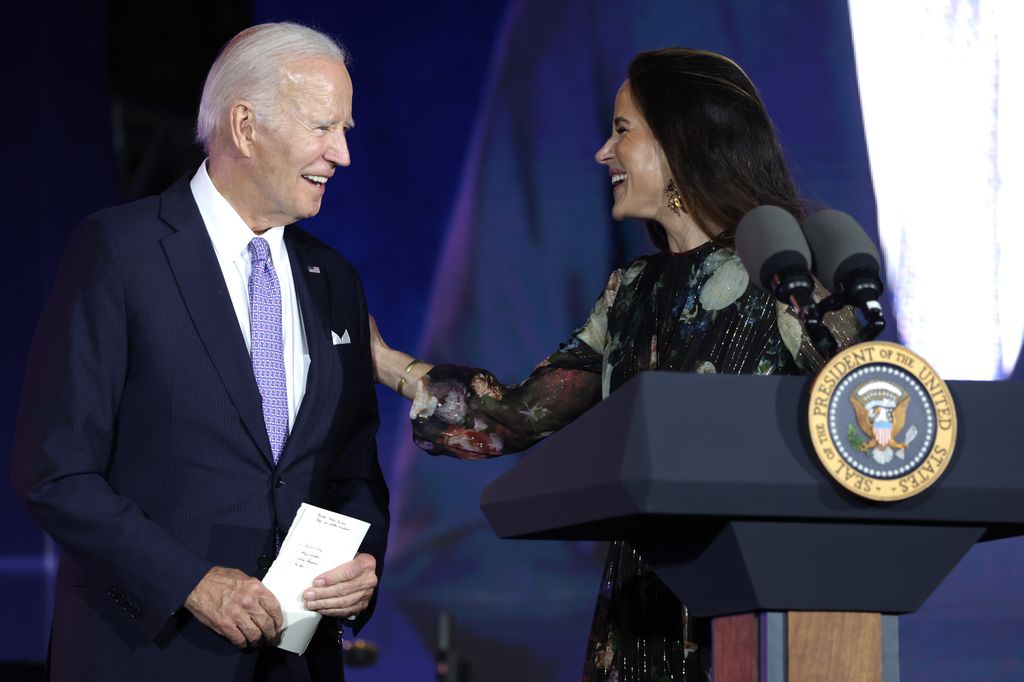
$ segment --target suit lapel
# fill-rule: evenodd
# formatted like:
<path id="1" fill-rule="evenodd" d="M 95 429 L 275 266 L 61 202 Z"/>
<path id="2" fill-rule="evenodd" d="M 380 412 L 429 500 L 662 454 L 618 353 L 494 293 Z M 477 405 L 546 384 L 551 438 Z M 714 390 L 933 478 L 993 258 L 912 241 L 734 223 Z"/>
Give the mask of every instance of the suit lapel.
<path id="1" fill-rule="evenodd" d="M 280 467 L 292 453 L 305 451 L 312 444 L 322 441 L 331 422 L 341 393 L 342 376 L 331 338 L 330 315 L 330 300 L 326 270 L 316 257 L 316 251 L 295 238 L 293 226 L 285 230 L 285 243 L 288 250 L 296 296 L 300 309 L 310 360 L 305 393 L 279 464 Z"/>
<path id="2" fill-rule="evenodd" d="M 190 316 L 221 379 L 246 428 L 266 459 L 274 464 L 262 412 L 262 402 L 252 369 L 251 360 L 211 241 L 193 197 L 186 176 L 161 196 L 160 217 L 176 231 L 162 238 L 161 243 Z"/>

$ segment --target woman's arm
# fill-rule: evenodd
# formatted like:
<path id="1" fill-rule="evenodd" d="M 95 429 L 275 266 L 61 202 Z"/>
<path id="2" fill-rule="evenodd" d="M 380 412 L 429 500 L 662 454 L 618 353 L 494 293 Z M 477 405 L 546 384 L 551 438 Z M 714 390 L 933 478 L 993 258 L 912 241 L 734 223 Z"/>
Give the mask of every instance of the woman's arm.
<path id="1" fill-rule="evenodd" d="M 504 385 L 486 370 L 458 365 L 434 365 L 419 361 L 405 353 L 389 347 L 383 340 L 371 315 L 371 348 L 377 381 L 413 401 L 411 415 L 416 443 L 432 454 L 447 454 L 466 459 L 489 457 L 522 450 L 568 423 L 601 398 L 600 379 L 601 356 L 575 335 L 557 352 L 547 358 L 520 384 Z"/>
<path id="2" fill-rule="evenodd" d="M 431 365 L 389 347 L 383 340 L 371 316 L 371 346 L 376 380 L 414 402 L 410 411 L 414 441 L 430 454 L 445 454 L 468 459 L 486 458 L 523 450 L 569 423 L 601 399 L 603 354 L 607 323 L 607 312 L 615 297 L 622 277 L 621 270 L 612 275 L 587 320 L 557 351 L 538 364 L 526 380 L 517 384 L 503 384 L 487 370 L 459 365 Z"/>
<path id="3" fill-rule="evenodd" d="M 432 454 L 444 454 L 467 459 L 487 458 L 524 450 L 569 423 L 601 399 L 600 357 L 585 345 L 571 351 L 562 350 L 552 355 L 537 367 L 526 380 L 518 384 L 503 384 L 490 372 L 478 368 L 455 365 L 437 365 L 419 381 L 410 414 L 414 440 L 420 447 Z"/>
<path id="4" fill-rule="evenodd" d="M 371 338 L 371 349 L 375 381 L 395 391 L 411 401 L 415 396 L 416 386 L 420 379 L 432 369 L 433 365 L 416 359 L 404 352 L 391 348 L 383 340 L 373 316 L 369 315 Z"/>

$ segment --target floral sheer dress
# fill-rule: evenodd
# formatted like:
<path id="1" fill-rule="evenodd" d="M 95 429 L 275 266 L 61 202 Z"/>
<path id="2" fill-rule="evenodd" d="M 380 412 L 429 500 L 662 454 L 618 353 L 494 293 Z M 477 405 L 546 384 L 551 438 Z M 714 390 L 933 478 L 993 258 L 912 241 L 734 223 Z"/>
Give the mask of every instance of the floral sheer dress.
<path id="1" fill-rule="evenodd" d="M 520 384 L 504 385 L 486 370 L 456 365 L 436 365 L 420 382 L 411 412 L 415 442 L 428 453 L 470 459 L 486 458 L 522 450 L 560 429 L 639 372 L 651 370 L 735 374 L 797 374 L 817 369 L 821 362 L 794 317 L 766 293 L 754 287 L 738 257 L 729 249 L 709 243 L 685 253 L 664 252 L 640 257 L 611 275 L 588 320 Z M 707 679 L 710 660 L 705 622 L 692 622 L 681 604 L 626 542 L 613 542 L 606 563 L 584 663 L 583 682 L 693 681 Z M 849 330 L 837 340 L 846 346 L 854 329 L 852 313 L 829 326 Z"/>

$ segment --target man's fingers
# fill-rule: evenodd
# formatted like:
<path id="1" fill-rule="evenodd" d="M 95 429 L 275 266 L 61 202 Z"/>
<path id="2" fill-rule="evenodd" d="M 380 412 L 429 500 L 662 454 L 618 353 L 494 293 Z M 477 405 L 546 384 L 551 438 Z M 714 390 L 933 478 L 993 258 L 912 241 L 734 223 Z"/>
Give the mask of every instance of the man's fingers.
<path id="1" fill-rule="evenodd" d="M 274 619 L 269 613 L 264 611 L 253 615 L 251 619 L 259 629 L 261 633 L 261 637 L 269 641 L 275 640 L 280 629 Z"/>
<path id="2" fill-rule="evenodd" d="M 375 573 L 376 565 L 376 560 L 371 554 L 357 554 L 354 559 L 338 566 L 317 577 L 314 581 L 314 586 L 327 586 L 342 582 L 354 580 L 368 573 Z"/>
<path id="3" fill-rule="evenodd" d="M 225 635 L 233 645 L 240 649 L 245 649 L 248 647 L 248 643 L 246 639 L 239 629 L 236 627 L 227 635 Z"/>
<path id="4" fill-rule="evenodd" d="M 254 646 L 265 640 L 272 640 L 276 638 L 277 629 L 272 618 L 264 610 L 248 611 L 236 604 L 219 614 L 216 620 L 209 624 L 215 631 L 224 636 L 236 646 L 243 648 L 247 646 Z"/>
<path id="5" fill-rule="evenodd" d="M 266 594 L 261 596 L 259 600 L 260 605 L 272 620 L 275 628 L 275 632 L 274 637 L 280 631 L 284 624 L 284 617 L 279 602 L 273 594 L 266 590 Z"/>
<path id="6" fill-rule="evenodd" d="M 218 633 L 225 637 L 235 646 L 239 648 L 245 648 L 249 645 L 247 639 L 243 632 L 238 628 L 236 624 L 232 623 L 230 625 L 226 625 L 224 629 L 214 628 Z"/>
<path id="7" fill-rule="evenodd" d="M 371 599 L 376 587 L 376 580 L 374 576 L 374 580 L 358 584 L 352 583 L 341 583 L 327 587 L 308 590 L 304 596 L 306 608 L 313 610 L 319 610 L 325 608 L 344 608 L 352 605 L 360 601 Z"/>
<path id="8" fill-rule="evenodd" d="M 270 641 L 276 638 L 285 622 L 285 618 L 281 611 L 281 606 L 271 592 L 261 583 L 253 578 L 253 582 L 249 583 L 245 592 L 240 601 L 242 612 L 237 615 L 238 619 L 244 623 L 248 620 L 258 631 L 255 642 L 251 637 L 255 633 L 250 629 L 244 629 L 250 644 L 255 644 L 262 639 Z"/>
<path id="9" fill-rule="evenodd" d="M 375 572 L 376 560 L 371 554 L 357 554 L 355 558 L 317 577 L 314 581 L 314 586 L 305 592 L 304 596 L 307 601 L 317 601 L 341 597 L 362 590 L 375 590 L 378 580 Z"/>
<path id="10" fill-rule="evenodd" d="M 368 603 L 372 597 L 374 589 L 363 589 L 346 593 L 336 596 L 328 596 L 317 599 L 307 600 L 305 604 L 306 608 L 310 610 L 321 611 L 325 609 L 349 609 L 361 602 Z"/>
<path id="11" fill-rule="evenodd" d="M 347 608 L 335 608 L 319 609 L 318 611 L 321 615 L 330 617 L 343 618 L 360 613 L 369 607 L 369 599 L 358 602 L 354 606 Z"/>
<path id="12" fill-rule="evenodd" d="M 237 628 L 242 633 L 246 644 L 250 646 L 255 646 L 262 640 L 263 634 L 260 628 L 250 619 L 242 619 L 237 622 Z"/>

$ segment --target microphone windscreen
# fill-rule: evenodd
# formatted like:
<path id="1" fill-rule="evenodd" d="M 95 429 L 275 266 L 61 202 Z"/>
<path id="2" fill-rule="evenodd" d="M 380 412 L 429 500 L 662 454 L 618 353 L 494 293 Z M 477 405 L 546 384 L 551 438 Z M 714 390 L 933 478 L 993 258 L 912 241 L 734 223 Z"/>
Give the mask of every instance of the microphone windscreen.
<path id="1" fill-rule="evenodd" d="M 836 291 L 837 285 L 852 271 L 858 269 L 867 269 L 878 275 L 880 271 L 880 262 L 877 248 L 859 224 L 848 214 L 835 210 L 823 210 L 812 215 L 803 223 L 803 231 L 814 257 L 815 271 L 822 282 L 829 290 Z"/>
<path id="2" fill-rule="evenodd" d="M 737 225 L 735 237 L 736 251 L 752 279 L 762 288 L 773 291 L 772 278 L 784 268 L 796 267 L 806 271 L 810 269 L 811 253 L 806 240 L 795 217 L 782 208 L 767 205 L 755 208 L 744 215 Z"/>

